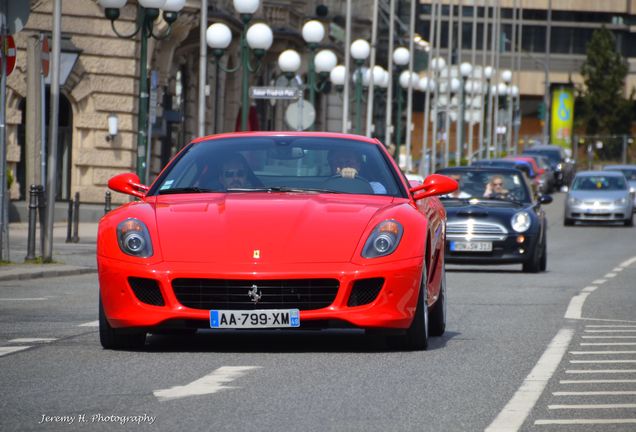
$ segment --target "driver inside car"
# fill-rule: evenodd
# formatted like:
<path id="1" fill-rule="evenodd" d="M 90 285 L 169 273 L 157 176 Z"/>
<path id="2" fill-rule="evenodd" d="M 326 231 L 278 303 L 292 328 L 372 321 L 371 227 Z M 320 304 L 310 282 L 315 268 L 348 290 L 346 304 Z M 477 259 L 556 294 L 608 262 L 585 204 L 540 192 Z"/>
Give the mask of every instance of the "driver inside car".
<path id="1" fill-rule="evenodd" d="M 363 164 L 362 158 L 360 154 L 352 149 L 344 148 L 330 151 L 328 156 L 328 160 L 331 170 L 332 175 L 350 179 L 358 177 Z M 369 183 L 375 194 L 385 194 L 388 192 L 382 183 L 375 181 L 370 181 Z"/>

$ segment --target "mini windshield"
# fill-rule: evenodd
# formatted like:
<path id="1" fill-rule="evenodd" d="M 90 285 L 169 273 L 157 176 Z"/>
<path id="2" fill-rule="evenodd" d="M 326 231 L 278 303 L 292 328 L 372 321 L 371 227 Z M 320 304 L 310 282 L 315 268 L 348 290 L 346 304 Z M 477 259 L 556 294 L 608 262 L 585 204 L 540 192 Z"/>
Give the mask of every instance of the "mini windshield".
<path id="1" fill-rule="evenodd" d="M 572 185 L 572 190 L 587 191 L 600 190 L 615 191 L 627 189 L 625 178 L 621 176 L 590 175 L 592 176 L 576 176 Z"/>
<path id="2" fill-rule="evenodd" d="M 148 194 L 166 194 L 213 192 L 296 192 L 373 194 L 405 197 L 406 193 L 398 179 L 398 175 L 377 146 L 349 139 L 325 137 L 291 136 L 252 136 L 213 139 L 196 143 L 188 147 L 162 174 Z"/>
<path id="3" fill-rule="evenodd" d="M 526 184 L 520 173 L 512 173 L 509 171 L 477 171 L 461 170 L 454 171 L 450 170 L 448 171 L 442 171 L 439 173 L 448 176 L 458 181 L 459 187 L 455 192 L 441 197 L 443 199 L 469 199 L 476 198 L 482 200 L 499 200 L 525 202 L 530 202 L 531 198 Z"/>

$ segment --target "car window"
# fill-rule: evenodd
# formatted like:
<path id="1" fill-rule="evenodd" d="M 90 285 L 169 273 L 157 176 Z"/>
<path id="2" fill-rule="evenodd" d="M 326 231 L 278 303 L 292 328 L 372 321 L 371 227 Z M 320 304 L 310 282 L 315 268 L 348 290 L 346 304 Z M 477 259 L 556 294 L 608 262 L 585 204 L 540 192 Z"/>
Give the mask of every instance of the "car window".
<path id="1" fill-rule="evenodd" d="M 523 178 L 521 173 L 512 173 L 509 171 L 502 172 L 496 171 L 476 171 L 467 170 L 455 171 L 451 170 L 447 171 L 443 170 L 439 173 L 455 179 L 459 184 L 458 190 L 440 198 L 447 199 L 459 198 L 464 199 L 477 198 L 483 200 L 485 199 L 530 202 L 530 194 L 526 182 Z"/>
<path id="2" fill-rule="evenodd" d="M 397 175 L 383 153 L 373 144 L 337 138 L 307 137 L 273 137 L 243 137 L 207 140 L 193 144 L 169 166 L 155 183 L 148 194 L 165 193 L 174 190 L 196 189 L 207 191 L 225 191 L 266 188 L 311 190 L 318 189 L 340 193 L 378 194 L 396 196 L 406 196 L 403 187 L 399 182 Z M 354 166 L 354 181 L 346 181 L 335 167 L 336 163 Z M 242 183 L 231 183 L 237 175 L 243 178 Z M 227 170 L 226 163 L 230 158 L 232 162 Z"/>
<path id="3" fill-rule="evenodd" d="M 599 175 L 595 176 L 576 176 L 572 185 L 572 190 L 588 191 L 599 190 L 606 190 L 611 191 L 622 190 L 626 190 L 626 182 L 624 177 L 614 176 L 608 176 Z"/>

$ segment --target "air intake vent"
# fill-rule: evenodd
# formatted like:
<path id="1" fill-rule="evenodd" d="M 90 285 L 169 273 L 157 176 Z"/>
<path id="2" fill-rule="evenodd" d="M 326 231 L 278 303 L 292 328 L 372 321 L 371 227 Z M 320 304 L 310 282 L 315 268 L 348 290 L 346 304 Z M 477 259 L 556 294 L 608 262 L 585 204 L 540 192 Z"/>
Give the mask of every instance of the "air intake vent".
<path id="1" fill-rule="evenodd" d="M 349 297 L 347 305 L 350 306 L 359 306 L 368 304 L 374 301 L 377 297 L 384 283 L 384 278 L 371 278 L 369 279 L 363 279 L 355 281 L 353 288 Z"/>
<path id="2" fill-rule="evenodd" d="M 135 295 L 138 299 L 140 301 L 147 304 L 157 306 L 164 306 L 165 303 L 158 284 L 156 280 L 151 279 L 130 277 L 128 280 L 131 287 Z"/>

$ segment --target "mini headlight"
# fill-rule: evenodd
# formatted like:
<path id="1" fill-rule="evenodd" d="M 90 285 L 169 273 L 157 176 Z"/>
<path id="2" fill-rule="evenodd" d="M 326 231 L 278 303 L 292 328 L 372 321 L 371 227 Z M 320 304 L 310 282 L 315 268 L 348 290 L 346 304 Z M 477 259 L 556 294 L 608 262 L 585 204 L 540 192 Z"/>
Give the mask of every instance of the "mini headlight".
<path id="1" fill-rule="evenodd" d="M 524 232 L 528 230 L 531 224 L 531 220 L 530 216 L 527 212 L 523 211 L 515 214 L 511 219 L 511 223 L 512 227 L 515 231 L 520 233 Z"/>
<path id="2" fill-rule="evenodd" d="M 614 204 L 617 205 L 625 205 L 627 203 L 627 199 L 625 198 L 622 198 L 615 200 Z"/>
<path id="3" fill-rule="evenodd" d="M 388 255 L 395 251 L 401 239 L 403 232 L 402 224 L 394 220 L 385 220 L 377 225 L 371 233 L 365 244 L 361 255 L 365 258 L 374 258 Z"/>
<path id="4" fill-rule="evenodd" d="M 120 249 L 125 253 L 132 256 L 146 258 L 153 255 L 153 251 L 149 233 L 147 228 L 144 223 L 137 219 L 129 218 L 120 223 L 117 228 L 117 237 Z"/>

